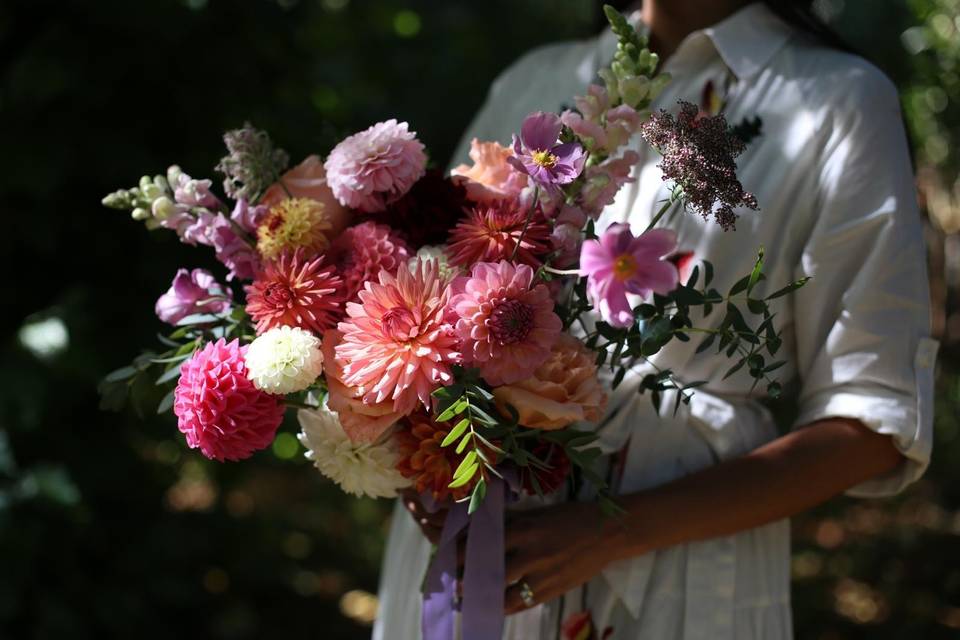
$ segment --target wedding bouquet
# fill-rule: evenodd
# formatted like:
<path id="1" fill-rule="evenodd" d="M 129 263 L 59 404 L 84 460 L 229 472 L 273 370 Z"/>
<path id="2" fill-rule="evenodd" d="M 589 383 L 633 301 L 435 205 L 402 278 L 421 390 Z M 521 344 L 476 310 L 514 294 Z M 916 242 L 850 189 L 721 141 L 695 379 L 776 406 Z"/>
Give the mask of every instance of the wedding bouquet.
<path id="1" fill-rule="evenodd" d="M 143 355 L 106 378 L 101 391 L 114 401 L 143 376 L 170 388 L 158 411 L 173 410 L 188 446 L 217 461 L 243 460 L 272 442 L 288 407 L 295 407 L 307 456 L 321 472 L 352 494 L 387 498 L 410 486 L 428 501 L 452 507 L 427 595 L 440 593 L 429 616 L 448 606 L 451 539 L 469 522 L 490 532 L 467 539 L 502 566 L 502 509 L 510 493 L 549 494 L 571 479 L 590 481 L 607 501 L 604 482 L 592 466 L 599 455 L 590 426 L 602 417 L 608 394 L 600 374 L 615 388 L 629 370 L 672 342 L 703 333 L 702 350 L 714 345 L 731 358 L 730 374 L 743 367 L 774 396 L 780 388 L 768 375 L 782 363 L 771 360 L 782 342 L 765 300 L 750 295 L 763 276 L 761 259 L 726 295 L 710 287 L 713 267 L 677 252 L 676 234 L 658 223 L 684 209 L 733 229 L 736 207 L 758 207 L 736 178 L 735 160 L 746 142 L 723 118 L 682 103 L 678 115 L 646 110 L 668 78 L 656 72 L 657 58 L 623 17 L 610 9 L 607 13 L 620 42 L 612 64 L 600 72 L 605 86 L 592 85 L 570 111 L 528 115 L 510 146 L 473 140 L 470 166 L 458 166 L 448 176 L 429 168 L 425 149 L 407 125 L 390 119 L 343 139 L 323 160 L 313 155 L 288 171 L 288 155 L 250 125 L 224 135 L 228 153 L 215 168 L 224 175 L 224 198 L 214 193 L 211 180 L 194 179 L 177 167 L 105 197 L 105 206 L 125 210 L 149 228 L 173 231 L 185 244 L 210 246 L 226 271 L 225 282 L 203 269 L 181 269 L 156 305 L 157 316 L 175 329 L 161 339 L 167 350 Z M 593 224 L 630 177 L 639 156 L 626 146 L 636 133 L 663 155 L 661 167 L 673 194 L 643 233 L 617 223 L 597 234 Z M 653 369 L 639 384 L 659 407 L 663 392 L 673 388 L 677 405 L 688 401 L 699 381 L 679 381 L 670 370 Z M 706 326 L 694 325 L 692 309 L 701 307 Z M 767 299 L 803 285 L 797 281 Z"/>

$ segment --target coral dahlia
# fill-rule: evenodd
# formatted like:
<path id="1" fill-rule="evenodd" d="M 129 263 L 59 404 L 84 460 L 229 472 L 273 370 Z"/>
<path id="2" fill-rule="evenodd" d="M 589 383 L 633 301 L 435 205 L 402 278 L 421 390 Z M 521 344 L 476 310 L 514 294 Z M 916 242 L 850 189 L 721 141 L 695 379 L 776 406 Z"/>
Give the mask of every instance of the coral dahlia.
<path id="1" fill-rule="evenodd" d="M 426 160 L 423 145 L 405 122 L 399 124 L 395 118 L 372 126 L 341 141 L 331 152 L 324 165 L 327 173 L 327 181 L 337 199 L 345 206 L 368 213 L 383 211 L 387 206 L 407 193 L 416 181 L 424 175 Z"/>
<path id="2" fill-rule="evenodd" d="M 405 264 L 410 260 L 412 253 L 406 242 L 389 226 L 368 221 L 346 229 L 331 246 L 329 257 L 345 281 L 345 300 L 354 300 L 367 281 L 376 279 L 381 270 L 395 272 L 401 264 Z"/>
<path id="3" fill-rule="evenodd" d="M 524 230 L 529 208 L 522 206 L 515 200 L 502 201 L 474 207 L 465 220 L 458 223 L 451 233 L 448 243 L 447 252 L 450 263 L 455 266 L 468 267 L 478 262 L 496 262 L 502 260 L 511 260 L 536 267 L 540 266 L 542 257 L 549 253 L 551 230 L 539 210 L 535 210 L 531 219 Z"/>
<path id="4" fill-rule="evenodd" d="M 477 263 L 469 275 L 456 278 L 451 286 L 453 294 L 450 300 L 450 309 L 457 317 L 455 329 L 459 339 L 463 362 L 479 367 L 483 378 L 492 385 L 510 384 L 528 378 L 548 357 L 560 334 L 562 322 L 554 312 L 549 290 L 545 284 L 534 284 L 534 271 L 530 266 L 502 261 L 498 263 Z"/>
<path id="5" fill-rule="evenodd" d="M 271 208 L 257 228 L 257 249 L 265 260 L 273 260 L 284 251 L 304 248 L 313 253 L 323 251 L 329 244 L 329 235 L 332 235 L 333 222 L 324 205 L 319 201 L 307 198 L 287 198 Z"/>
<path id="6" fill-rule="evenodd" d="M 435 261 L 418 262 L 413 271 L 404 264 L 394 273 L 380 271 L 378 282 L 368 281 L 359 295 L 360 302 L 347 302 L 347 319 L 337 326 L 344 335 L 342 342 L 336 347 L 336 358 L 343 363 L 343 380 L 346 385 L 361 388 L 364 403 L 379 403 L 391 398 L 394 410 L 404 414 L 412 412 L 419 404 L 430 406 L 432 390 L 452 382 L 451 365 L 458 362 L 457 341 L 444 317 L 449 291 L 446 280 L 439 275 L 439 267 Z"/>
<path id="7" fill-rule="evenodd" d="M 182 365 L 180 378 L 175 391 L 174 412 L 178 419 L 178 428 L 185 435 L 189 448 L 199 448 L 204 456 L 219 461 L 244 459 L 271 443 L 284 415 L 284 405 L 280 399 L 258 390 L 248 378 L 245 358 L 247 347 L 241 347 L 237 339 L 227 343 L 223 338 L 214 343 L 209 343 Z"/>
<path id="8" fill-rule="evenodd" d="M 256 323 L 256 330 L 259 335 L 274 327 L 286 325 L 304 328 L 319 335 L 326 329 L 333 328 L 342 315 L 343 291 L 343 281 L 334 273 L 334 266 L 323 266 L 323 258 L 306 259 L 303 249 L 292 253 L 285 253 L 276 261 L 269 263 L 257 275 L 252 284 L 245 287 L 247 298 L 246 311 Z"/>
<path id="9" fill-rule="evenodd" d="M 453 472 L 461 462 L 462 456 L 456 454 L 453 446 L 441 447 L 441 443 L 451 429 L 451 424 L 434 422 L 425 412 L 419 411 L 403 419 L 395 435 L 400 455 L 400 459 L 397 467 L 400 473 L 413 482 L 413 486 L 418 493 L 429 492 L 437 502 L 442 502 L 448 497 L 458 500 L 468 495 L 482 474 L 478 474 L 466 485 L 452 489 L 448 488 L 453 476 Z"/>

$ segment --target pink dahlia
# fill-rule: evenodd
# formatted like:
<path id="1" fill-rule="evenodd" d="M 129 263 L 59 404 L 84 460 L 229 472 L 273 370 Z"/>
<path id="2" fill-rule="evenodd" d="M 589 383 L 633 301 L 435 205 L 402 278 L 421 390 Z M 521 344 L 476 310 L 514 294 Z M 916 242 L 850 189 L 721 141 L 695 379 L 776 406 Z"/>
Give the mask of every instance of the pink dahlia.
<path id="1" fill-rule="evenodd" d="M 389 226 L 368 221 L 346 229 L 331 247 L 329 258 L 345 282 L 345 300 L 354 300 L 367 281 L 375 280 L 381 271 L 396 272 L 400 265 L 406 265 L 413 254 L 406 242 Z"/>
<path id="2" fill-rule="evenodd" d="M 653 292 L 665 294 L 677 287 L 679 277 L 677 267 L 666 258 L 675 251 L 677 245 L 675 232 L 665 229 L 653 229 L 635 237 L 627 224 L 611 224 L 598 240 L 588 240 L 583 243 L 580 260 L 580 275 L 588 277 L 588 295 L 604 320 L 614 326 L 629 327 L 636 321 L 627 295 L 632 294 L 645 298 Z"/>
<path id="3" fill-rule="evenodd" d="M 285 325 L 303 328 L 319 335 L 326 329 L 333 328 L 342 316 L 343 282 L 335 273 L 333 266 L 323 266 L 323 256 L 308 260 L 301 248 L 299 251 L 282 254 L 278 260 L 266 264 L 265 268 L 257 274 L 252 284 L 246 286 L 247 300 L 246 311 L 256 323 L 256 332 L 261 334 L 272 328 Z"/>
<path id="4" fill-rule="evenodd" d="M 321 347 L 324 359 L 324 371 L 328 389 L 327 407 L 336 412 L 344 431 L 352 442 L 374 442 L 403 415 L 393 409 L 393 402 L 387 398 L 383 402 L 371 403 L 364 402 L 362 389 L 346 385 L 343 381 L 345 363 L 336 357 L 336 348 L 343 338 L 343 334 L 335 329 L 324 332 Z"/>
<path id="5" fill-rule="evenodd" d="M 460 341 L 462 357 L 465 364 L 477 366 L 488 383 L 495 386 L 514 383 L 529 377 L 549 356 L 562 328 L 561 320 L 553 311 L 553 303 L 548 288 L 543 284 L 534 284 L 534 271 L 530 266 L 502 261 L 498 263 L 477 263 L 469 275 L 456 278 L 451 287 L 454 293 L 450 301 L 450 308 L 457 317 L 455 329 Z"/>
<path id="6" fill-rule="evenodd" d="M 345 206 L 369 213 L 382 211 L 391 203 L 402 197 L 425 172 L 426 158 L 423 145 L 409 129 L 407 123 L 399 123 L 394 119 L 374 125 L 366 130 L 347 137 L 332 150 L 324 165 L 327 173 L 327 182 L 339 202 Z"/>
<path id="7" fill-rule="evenodd" d="M 244 459 L 271 443 L 284 415 L 284 405 L 280 399 L 258 390 L 248 378 L 245 360 L 246 346 L 241 347 L 237 339 L 227 343 L 223 338 L 214 343 L 209 343 L 182 365 L 180 378 L 175 391 L 174 412 L 178 418 L 178 428 L 185 435 L 189 448 L 199 448 L 205 457 L 219 461 Z"/>
<path id="8" fill-rule="evenodd" d="M 539 210 L 535 211 L 529 223 L 525 224 L 530 207 L 523 207 L 515 199 L 476 206 L 451 232 L 446 251 L 450 265 L 468 267 L 478 262 L 497 262 L 501 260 L 513 260 L 536 267 L 540 266 L 541 260 L 550 250 L 550 240 L 551 230 Z"/>
<path id="9" fill-rule="evenodd" d="M 440 274 L 437 261 L 418 259 L 413 268 L 402 265 L 396 273 L 381 271 L 377 282 L 368 281 L 359 295 L 360 302 L 347 302 L 348 318 L 337 326 L 344 334 L 342 342 L 336 348 L 336 358 L 343 363 L 343 381 L 346 385 L 360 388 L 364 403 L 375 404 L 391 398 L 394 411 L 409 415 L 417 406 L 418 402 L 429 408 L 432 390 L 452 382 L 451 365 L 459 361 L 456 337 L 444 318 L 449 292 L 448 284 Z"/>

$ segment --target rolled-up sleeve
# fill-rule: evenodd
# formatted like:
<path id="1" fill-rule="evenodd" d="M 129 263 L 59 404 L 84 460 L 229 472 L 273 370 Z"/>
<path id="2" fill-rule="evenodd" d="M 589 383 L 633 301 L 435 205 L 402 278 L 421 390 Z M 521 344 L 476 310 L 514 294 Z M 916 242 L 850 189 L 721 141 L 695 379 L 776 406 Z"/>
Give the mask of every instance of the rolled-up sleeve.
<path id="1" fill-rule="evenodd" d="M 905 460 L 894 472 L 870 480 L 848 490 L 849 495 L 874 496 L 894 494 L 921 476 L 929 463 L 932 446 L 932 414 L 933 372 L 937 343 L 930 338 L 930 307 L 922 224 L 917 208 L 909 157 L 895 90 L 878 72 L 851 78 L 851 90 L 828 120 L 824 161 L 819 168 L 819 214 L 802 252 L 796 276 L 812 278 L 793 298 L 798 369 L 801 379 L 800 412 L 795 426 L 801 427 L 823 418 L 840 417 L 857 419 L 876 432 L 890 435 Z"/>

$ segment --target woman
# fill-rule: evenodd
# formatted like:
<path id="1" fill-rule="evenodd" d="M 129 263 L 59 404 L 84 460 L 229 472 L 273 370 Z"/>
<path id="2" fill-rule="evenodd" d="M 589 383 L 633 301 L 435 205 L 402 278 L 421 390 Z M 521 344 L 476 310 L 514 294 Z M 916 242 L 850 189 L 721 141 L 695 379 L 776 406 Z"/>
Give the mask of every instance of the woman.
<path id="1" fill-rule="evenodd" d="M 739 178 L 760 202 L 760 212 L 741 211 L 735 233 L 691 215 L 677 215 L 666 224 L 677 230 L 681 249 L 716 265 L 721 292 L 750 270 L 758 246 L 766 248 L 768 283 L 779 285 L 809 275 L 812 281 L 780 304 L 777 318 L 784 331 L 782 379 L 796 379 L 798 414 L 781 434 L 769 412 L 750 393 L 752 380 L 746 373 L 723 379 L 730 360 L 711 353 L 695 354 L 697 342 L 671 344 L 654 359 L 687 380 L 709 380 L 675 416 L 668 398 L 659 417 L 636 389 L 644 370 L 638 369 L 615 392 L 599 428 L 605 448 L 623 458 L 615 485 L 626 514 L 620 519 L 603 519 L 592 501 L 572 501 L 514 514 L 507 527 L 506 638 L 558 638 L 588 611 L 599 638 L 780 640 L 793 637 L 789 596 L 789 517 L 841 493 L 875 497 L 897 492 L 922 474 L 931 453 L 932 368 L 937 344 L 929 339 L 929 309 L 924 249 L 895 87 L 870 64 L 832 46 L 798 21 L 779 17 L 806 14 L 797 3 L 724 0 L 645 0 L 641 18 L 673 81 L 653 106 L 672 110 L 680 99 L 722 109 L 732 125 L 759 116 L 763 130 L 739 160 Z M 557 110 L 591 81 L 598 67 L 609 60 L 615 41 L 609 31 L 593 41 L 552 45 L 528 54 L 501 76 L 466 136 L 506 141 L 527 112 Z M 397 515 L 392 529 L 381 590 L 381 616 L 373 637 L 406 640 L 420 637 L 417 581 L 428 561 L 429 545 L 413 520 Z M 641 158 L 631 183 L 604 213 L 599 226 L 626 221 L 637 231 L 644 229 L 666 193 L 654 154 L 636 141 Z M 430 535 L 435 525 L 414 501 L 408 506 Z"/>

